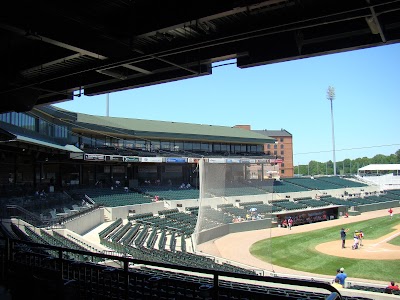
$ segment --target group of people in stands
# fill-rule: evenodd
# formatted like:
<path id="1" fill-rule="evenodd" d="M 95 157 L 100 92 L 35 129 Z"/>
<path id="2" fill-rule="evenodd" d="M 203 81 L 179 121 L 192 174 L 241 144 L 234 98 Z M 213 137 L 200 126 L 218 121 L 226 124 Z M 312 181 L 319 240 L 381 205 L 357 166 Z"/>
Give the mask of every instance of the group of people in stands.
<path id="1" fill-rule="evenodd" d="M 190 189 L 191 187 L 190 183 L 184 184 L 186 183 L 182 183 L 179 188 L 180 189 Z"/>
<path id="2" fill-rule="evenodd" d="M 334 279 L 331 284 L 333 286 L 338 289 L 341 289 L 346 287 L 345 283 L 347 278 L 347 274 L 344 272 L 344 268 L 343 267 L 339 269 L 337 269 L 337 273 Z M 396 282 L 392 281 L 391 281 L 389 285 L 385 288 L 385 292 L 388 293 L 392 293 L 393 290 L 397 291 L 399 290 L 399 286 L 394 283 Z"/>
<path id="3" fill-rule="evenodd" d="M 44 199 L 48 196 L 47 195 L 44 189 L 42 189 L 39 193 L 39 190 L 36 190 L 34 196 L 36 197 L 34 198 L 40 199 Z"/>

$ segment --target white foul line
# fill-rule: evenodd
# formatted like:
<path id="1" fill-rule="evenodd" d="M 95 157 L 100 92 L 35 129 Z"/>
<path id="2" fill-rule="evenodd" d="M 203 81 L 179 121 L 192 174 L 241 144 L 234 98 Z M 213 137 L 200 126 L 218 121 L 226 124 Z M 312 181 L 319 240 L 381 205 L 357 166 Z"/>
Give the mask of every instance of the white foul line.
<path id="1" fill-rule="evenodd" d="M 390 240 L 398 236 L 399 234 L 400 236 L 400 232 L 399 232 L 395 234 L 390 236 L 383 240 L 375 244 L 371 245 L 372 246 L 376 246 L 382 243 L 385 243 Z"/>

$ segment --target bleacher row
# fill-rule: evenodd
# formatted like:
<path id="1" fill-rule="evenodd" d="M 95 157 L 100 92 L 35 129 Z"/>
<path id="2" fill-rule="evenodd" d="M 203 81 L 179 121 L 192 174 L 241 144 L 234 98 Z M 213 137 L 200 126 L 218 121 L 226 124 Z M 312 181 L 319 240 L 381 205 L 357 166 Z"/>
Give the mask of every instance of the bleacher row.
<path id="1" fill-rule="evenodd" d="M 289 211 L 304 210 L 310 208 L 315 208 L 333 205 L 343 205 L 349 207 L 391 201 L 397 197 L 397 200 L 400 200 L 400 196 L 393 194 L 389 197 L 383 196 L 371 196 L 364 198 L 354 198 L 346 200 L 328 196 L 325 196 L 318 200 L 307 197 L 296 199 L 293 202 L 288 199 L 275 201 L 273 204 L 265 204 L 261 201 L 246 202 L 240 203 L 238 207 L 231 203 L 219 204 L 215 210 L 209 206 L 203 206 L 207 220 L 204 224 L 205 228 L 211 228 L 226 224 L 232 223 L 235 218 L 240 217 L 244 219 L 248 218 L 250 209 L 258 212 L 256 213 L 262 216 L 262 218 L 266 216 L 270 213 L 285 211 Z M 127 220 L 142 224 L 147 224 L 156 228 L 168 231 L 176 231 L 188 237 L 192 234 L 196 225 L 199 206 L 193 207 L 186 207 L 185 211 L 181 211 L 177 208 L 158 212 L 158 215 L 153 215 L 153 213 L 147 213 L 128 216 Z"/>
<path id="2" fill-rule="evenodd" d="M 179 222 L 185 223 L 187 218 L 191 223 L 197 215 L 198 207 L 186 207 L 188 214 L 180 212 L 176 209 L 162 211 L 157 218 L 163 219 L 174 216 L 178 221 L 173 226 L 153 227 L 153 222 L 141 223 L 142 219 L 147 220 L 154 220 L 154 215 L 149 213 L 133 216 L 131 221 L 138 222 L 123 224 L 122 219 L 117 220 L 101 232 L 99 236 L 107 246 L 113 249 L 117 252 L 129 254 L 134 258 L 153 261 L 166 262 L 178 265 L 204 268 L 205 266 L 211 270 L 219 270 L 229 272 L 245 273 L 249 271 L 230 264 L 219 264 L 209 258 L 186 252 L 185 241 L 185 236 L 178 227 Z M 25 227 L 25 233 L 28 239 L 41 244 L 50 245 L 85 251 L 92 251 L 89 245 L 83 245 L 70 236 L 62 236 L 57 231 L 34 230 L 30 227 Z M 261 300 L 263 296 L 270 295 L 277 299 L 281 296 L 286 299 L 301 297 L 301 299 L 324 299 L 325 295 L 308 294 L 302 291 L 288 290 L 283 292 L 258 286 L 251 286 L 252 294 L 259 295 Z M 348 205 L 354 206 L 400 199 L 400 191 L 394 190 L 389 192 L 384 196 L 372 196 L 364 198 L 352 198 Z M 76 262 L 71 268 L 80 263 L 95 262 L 103 262 L 104 258 L 88 255 L 71 253 L 62 257 Z M 310 198 L 293 199 L 298 203 L 303 203 L 310 206 L 309 203 L 318 204 L 318 202 L 332 203 L 339 199 L 338 205 L 343 205 L 344 200 L 331 197 L 324 197 L 318 201 Z M 238 285 L 233 290 L 230 282 L 226 292 L 220 294 L 227 299 L 235 299 L 239 294 L 235 289 L 243 289 L 243 293 L 248 293 L 249 288 L 242 284 Z M 226 205 L 219 205 L 219 211 L 209 207 L 205 208 L 216 212 L 215 222 L 221 222 L 221 216 L 230 215 L 226 210 L 234 206 Z M 251 207 L 262 207 L 267 204 L 256 202 L 241 203 L 236 209 L 246 211 Z M 384 293 L 384 289 L 355 286 L 354 289 L 367 290 Z M 59 251 L 45 250 L 43 254 L 50 255 L 56 259 L 59 255 Z M 277 201 L 274 205 L 285 206 L 289 200 Z M 198 284 L 191 295 L 197 298 L 199 297 Z M 342 297 L 346 299 L 370 299 L 361 297 Z M 18 236 L 23 236 L 19 229 L 13 228 Z M 232 221 L 232 217 L 227 217 L 225 221 Z M 181 245 L 181 250 L 177 251 L 177 246 Z M 104 293 L 109 294 L 108 289 L 104 289 Z M 166 246 L 169 239 L 169 251 Z M 154 246 L 158 240 L 158 249 Z M 80 292 L 87 292 L 81 287 Z M 255 296 L 249 299 L 259 299 Z M 157 280 L 167 281 L 162 278 Z M 228 298 L 227 293 L 232 293 Z"/>
<path id="3" fill-rule="evenodd" d="M 365 184 L 337 177 L 318 177 L 313 179 L 309 178 L 285 178 L 278 181 L 274 180 L 256 181 L 252 180 L 240 183 L 236 182 L 234 186 L 226 186 L 223 190 L 215 189 L 210 189 L 207 193 L 210 197 L 217 196 L 232 196 L 255 195 L 267 193 L 285 193 L 315 190 L 319 190 L 338 189 L 348 187 L 359 187 L 366 186 Z M 117 187 L 113 189 L 105 188 L 79 189 L 70 191 L 72 197 L 87 195 L 95 202 L 99 204 L 111 207 L 135 204 L 150 203 L 157 196 L 162 200 L 174 200 L 195 199 L 199 199 L 199 190 L 194 188 L 182 189 L 177 186 L 153 186 L 147 185 L 136 188 L 132 191 L 130 190 L 126 191 L 121 187 Z"/>
<path id="4" fill-rule="evenodd" d="M 185 240 L 185 236 L 180 230 L 168 229 L 162 226 L 158 226 L 158 223 L 142 224 L 139 230 L 135 230 L 135 236 L 130 235 L 130 229 L 142 223 L 133 224 L 129 222 L 123 226 L 121 218 L 112 223 L 99 234 L 100 242 L 110 248 L 121 253 L 129 253 L 135 258 L 144 259 L 149 258 L 153 261 L 167 262 L 173 264 L 185 266 L 208 268 L 208 269 L 242 273 L 247 274 L 254 274 L 256 272 L 225 263 L 223 264 L 216 263 L 214 259 L 188 252 L 186 252 Z M 168 233 L 169 247 L 165 247 L 166 237 Z M 154 247 L 160 233 L 160 237 L 157 249 Z M 171 212 L 166 215 L 175 215 L 176 213 Z M 127 234 L 129 239 L 122 238 Z M 177 243 L 180 247 L 180 251 L 177 250 Z M 179 244 L 177 241 L 180 236 Z"/>
<path id="5" fill-rule="evenodd" d="M 37 249 L 33 251 L 17 251 L 10 256 L 9 266 L 12 271 L 7 276 L 7 280 L 13 290 L 16 299 L 24 299 L 28 297 L 44 299 L 55 299 L 62 295 L 64 299 L 135 299 L 139 300 L 152 299 L 174 299 L 178 300 L 189 299 L 209 300 L 214 299 L 231 299 L 236 300 L 243 299 L 256 300 L 267 299 L 288 300 L 303 299 L 318 300 L 327 299 L 329 293 L 301 289 L 299 283 L 311 287 L 325 287 L 322 282 L 307 280 L 290 280 L 286 281 L 299 287 L 293 288 L 287 285 L 279 286 L 273 286 L 257 284 L 257 280 L 275 282 L 273 278 L 248 274 L 231 273 L 230 267 L 226 268 L 228 272 L 213 270 L 215 278 L 201 274 L 205 273 L 203 264 L 200 268 L 186 268 L 187 272 L 183 273 L 173 268 L 168 269 L 169 265 L 157 263 L 153 260 L 147 265 L 142 264 L 134 266 L 130 264 L 131 258 L 102 255 L 106 261 L 118 261 L 118 265 L 133 266 L 128 268 L 113 267 L 101 264 L 71 259 L 67 259 L 65 253 L 59 258 L 52 258 Z M 370 298 L 358 296 L 342 296 L 341 299 L 348 300 L 373 300 L 372 294 Z M 240 282 L 236 279 L 243 277 L 247 279 L 252 279 L 252 283 Z M 152 254 L 157 251 L 147 249 L 142 252 Z M 24 289 L 19 285 L 24 281 Z M 130 251 L 129 254 L 135 254 L 134 250 Z M 204 259 L 201 263 L 208 262 Z"/>

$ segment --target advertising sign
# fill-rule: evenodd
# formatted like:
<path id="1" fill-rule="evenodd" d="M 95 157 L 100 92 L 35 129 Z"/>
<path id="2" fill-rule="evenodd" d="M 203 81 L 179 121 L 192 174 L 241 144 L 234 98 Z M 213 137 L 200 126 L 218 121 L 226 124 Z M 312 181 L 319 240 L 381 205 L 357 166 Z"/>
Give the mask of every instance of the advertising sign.
<path id="1" fill-rule="evenodd" d="M 209 158 L 208 161 L 210 163 L 226 163 L 226 159 L 224 158 Z"/>
<path id="2" fill-rule="evenodd" d="M 123 156 L 115 155 L 106 155 L 105 158 L 106 161 L 117 162 L 122 162 L 123 160 Z"/>
<path id="3" fill-rule="evenodd" d="M 129 156 L 124 156 L 123 159 L 124 162 L 138 162 L 140 161 L 139 157 Z"/>
<path id="4" fill-rule="evenodd" d="M 102 154 L 85 154 L 84 158 L 85 160 L 94 161 L 103 161 L 105 160 L 105 156 Z"/>
<path id="5" fill-rule="evenodd" d="M 279 164 L 283 162 L 282 159 L 270 159 L 270 163 L 273 164 L 271 163 Z"/>
<path id="6" fill-rule="evenodd" d="M 240 158 L 240 162 L 243 163 L 253 163 L 251 164 L 256 163 L 256 160 L 254 159 L 242 158 L 241 160 Z"/>
<path id="7" fill-rule="evenodd" d="M 186 158 L 178 157 L 169 157 L 167 158 L 166 159 L 166 163 L 186 163 L 187 159 Z"/>
<path id="8" fill-rule="evenodd" d="M 228 159 L 227 157 L 226 162 L 227 163 L 240 163 L 240 159 L 229 159 L 231 158 Z"/>
<path id="9" fill-rule="evenodd" d="M 140 162 L 154 162 L 159 163 L 163 162 L 163 158 L 161 157 L 141 157 L 140 160 Z"/>
<path id="10" fill-rule="evenodd" d="M 256 163 L 266 163 L 270 161 L 267 159 L 256 159 Z"/>

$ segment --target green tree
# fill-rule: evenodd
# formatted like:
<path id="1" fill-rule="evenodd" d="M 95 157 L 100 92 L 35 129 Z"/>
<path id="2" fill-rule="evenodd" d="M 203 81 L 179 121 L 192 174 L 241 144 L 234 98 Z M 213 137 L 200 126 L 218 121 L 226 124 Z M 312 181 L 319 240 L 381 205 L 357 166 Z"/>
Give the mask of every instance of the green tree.
<path id="1" fill-rule="evenodd" d="M 370 164 L 395 164 L 400 163 L 400 149 L 393 154 L 387 156 L 380 154 L 376 155 L 372 158 L 365 157 L 357 158 L 353 160 L 349 159 L 345 159 L 342 161 L 336 163 L 337 169 L 337 174 L 356 174 L 359 168 L 366 166 Z M 300 176 L 308 175 L 333 175 L 333 162 L 330 160 L 326 162 L 320 162 L 312 160 L 306 165 L 295 166 L 294 170 L 296 175 L 300 173 Z"/>
<path id="2" fill-rule="evenodd" d="M 396 151 L 395 154 L 397 157 L 397 163 L 400 163 L 400 149 Z"/>

